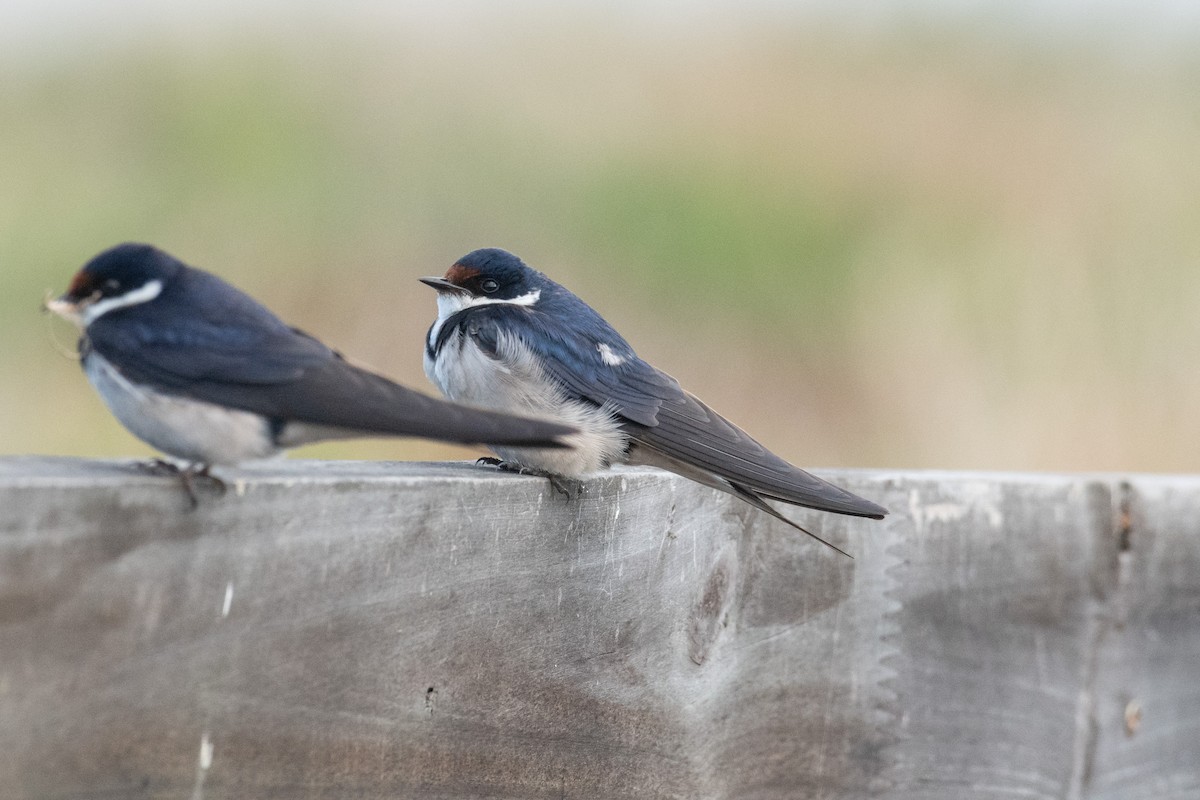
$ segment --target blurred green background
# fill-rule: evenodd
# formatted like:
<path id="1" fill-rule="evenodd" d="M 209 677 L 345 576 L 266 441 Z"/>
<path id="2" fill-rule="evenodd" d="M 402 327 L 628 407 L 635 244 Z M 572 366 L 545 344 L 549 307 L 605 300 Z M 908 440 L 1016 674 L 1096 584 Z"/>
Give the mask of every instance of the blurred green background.
<path id="1" fill-rule="evenodd" d="M 595 305 L 650 361 L 800 465 L 1011 469 L 1196 471 L 1200 457 L 1200 66 L 1193 40 L 1125 46 L 1118 25 L 1091 31 L 998 23 L 987 15 L 902 14 L 869 26 L 784 6 L 756 15 L 709 6 L 695 21 L 634 13 L 629 6 L 532 6 L 502 14 L 483 4 L 441 16 L 285 10 L 221 24 L 149 26 L 117 37 L 105 32 L 5 49 L 0 61 L 0 454 L 138 455 L 150 452 L 110 418 L 73 361 L 74 330 L 39 313 L 39 303 L 97 251 L 124 240 L 150 241 L 250 292 L 290 322 L 404 383 L 433 392 L 421 371 L 422 338 L 434 312 L 432 292 L 415 281 L 480 246 L 508 247 Z M 296 451 L 302 457 L 429 459 L 471 457 L 475 451 L 405 440 L 328 444 Z"/>

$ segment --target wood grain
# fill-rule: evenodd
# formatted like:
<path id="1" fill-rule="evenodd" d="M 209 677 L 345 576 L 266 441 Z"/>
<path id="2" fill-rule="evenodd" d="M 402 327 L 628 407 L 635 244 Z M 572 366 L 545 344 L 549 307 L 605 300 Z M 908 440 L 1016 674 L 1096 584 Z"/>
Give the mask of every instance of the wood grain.
<path id="1" fill-rule="evenodd" d="M 847 560 L 731 498 L 656 470 L 624 469 L 589 482 L 583 498 L 567 502 L 542 481 L 465 465 L 287 461 L 224 474 L 231 486 L 224 498 L 205 493 L 194 513 L 176 484 L 115 462 L 0 458 L 0 796 L 7 798 L 1119 798 L 1200 797 L 1200 479 L 861 472 L 820 473 L 893 510 L 884 523 L 797 511 L 792 516 L 856 556 Z M 1136 733 L 1126 731 L 1130 701 L 1142 709 Z"/>

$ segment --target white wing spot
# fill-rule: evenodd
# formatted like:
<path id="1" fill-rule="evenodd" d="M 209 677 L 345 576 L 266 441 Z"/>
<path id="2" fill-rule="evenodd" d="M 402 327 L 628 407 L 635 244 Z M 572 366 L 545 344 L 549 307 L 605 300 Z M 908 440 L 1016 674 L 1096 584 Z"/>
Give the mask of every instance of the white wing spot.
<path id="1" fill-rule="evenodd" d="M 622 364 L 626 361 L 625 357 L 618 354 L 606 343 L 598 343 L 597 348 L 603 363 L 609 366 L 618 366 Z"/>

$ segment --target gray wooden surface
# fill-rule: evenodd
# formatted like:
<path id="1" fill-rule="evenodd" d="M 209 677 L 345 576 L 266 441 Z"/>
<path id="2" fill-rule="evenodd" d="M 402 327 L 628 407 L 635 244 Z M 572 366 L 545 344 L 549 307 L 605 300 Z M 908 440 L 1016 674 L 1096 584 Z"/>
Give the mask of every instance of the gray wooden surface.
<path id="1" fill-rule="evenodd" d="M 857 556 L 847 560 L 727 497 L 661 472 L 625 469 L 589 483 L 585 498 L 567 503 L 540 481 L 463 465 L 285 462 L 238 473 L 229 493 L 190 512 L 176 485 L 112 462 L 0 458 L 0 798 L 25 798 L 1200 798 L 1200 478 L 857 472 L 824 473 L 894 511 L 881 523 L 797 511 L 794 516 Z"/>

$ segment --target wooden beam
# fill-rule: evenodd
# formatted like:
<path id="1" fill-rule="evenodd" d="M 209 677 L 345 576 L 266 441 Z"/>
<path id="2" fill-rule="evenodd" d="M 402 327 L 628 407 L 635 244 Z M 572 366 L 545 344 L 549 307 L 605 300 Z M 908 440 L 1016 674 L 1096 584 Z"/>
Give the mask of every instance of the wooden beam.
<path id="1" fill-rule="evenodd" d="M 855 555 L 846 559 L 733 499 L 660 471 L 625 468 L 588 482 L 583 498 L 567 502 L 542 481 L 465 465 L 282 461 L 250 470 L 228 471 L 225 497 L 203 492 L 194 512 L 177 484 L 119 463 L 40 458 L 0 458 L 0 796 L 7 798 L 842 798 L 1152 798 L 1200 795 L 1200 479 L 953 473 L 822 472 L 894 512 L 882 523 L 795 510 L 791 516 Z"/>

